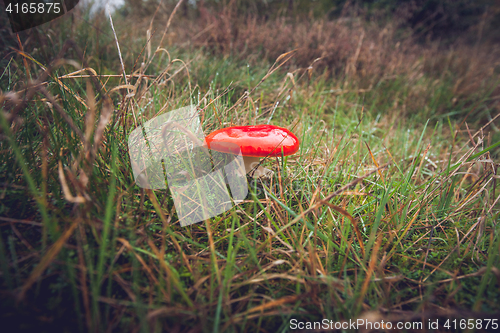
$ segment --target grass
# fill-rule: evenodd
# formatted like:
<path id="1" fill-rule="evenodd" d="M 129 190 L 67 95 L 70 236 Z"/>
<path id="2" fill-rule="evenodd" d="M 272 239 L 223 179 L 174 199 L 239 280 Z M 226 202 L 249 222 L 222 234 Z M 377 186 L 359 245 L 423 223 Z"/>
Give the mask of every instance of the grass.
<path id="1" fill-rule="evenodd" d="M 111 29 L 100 22 L 101 36 L 86 23 L 59 22 L 59 35 L 45 27 L 35 29 L 25 46 L 26 56 L 11 54 L 1 78 L 0 248 L 2 307 L 2 320 L 21 331 L 213 331 L 281 332 L 291 330 L 291 320 L 320 321 L 325 318 L 337 322 L 359 319 L 388 322 L 439 320 L 441 332 L 447 319 L 483 319 L 499 317 L 500 239 L 498 232 L 500 190 L 496 187 L 498 160 L 497 106 L 498 74 L 480 78 L 469 71 L 457 72 L 448 69 L 468 61 L 454 53 L 435 50 L 421 53 L 417 64 L 396 66 L 389 74 L 369 61 L 369 49 L 358 52 L 366 71 L 351 72 L 354 51 L 338 64 L 331 62 L 308 69 L 307 52 L 280 45 L 285 51 L 266 58 L 248 43 L 245 51 L 230 47 L 231 43 L 178 45 L 169 33 L 176 31 L 181 38 L 193 28 L 186 22 L 184 31 L 174 22 L 165 41 L 168 51 L 153 53 L 164 28 L 151 38 L 152 53 L 145 38 L 150 21 L 139 22 L 134 32 L 118 17 L 114 18 L 125 69 L 130 86 L 126 86 Z M 192 104 L 197 105 L 205 132 L 231 125 L 270 123 L 293 129 L 302 143 L 297 155 L 267 160 L 264 165 L 276 172 L 270 181 L 250 183 L 248 200 L 209 220 L 181 228 L 169 190 L 146 190 L 136 186 L 128 156 L 127 135 L 137 126 L 158 114 Z M 471 71 L 495 68 L 481 48 Z M 387 61 L 415 59 L 416 46 L 405 40 L 406 50 Z M 79 77 L 93 70 L 70 75 L 83 60 L 82 68 L 91 68 L 100 75 Z M 274 27 L 268 22 L 252 33 L 257 38 Z M 376 51 L 393 53 L 388 40 Z M 359 26 L 369 34 L 378 34 L 374 27 Z M 65 42 L 65 30 L 76 43 Z M 56 57 L 67 60 L 49 66 Z M 288 25 L 277 22 L 276 32 Z M 455 79 L 470 80 L 462 87 Z"/>

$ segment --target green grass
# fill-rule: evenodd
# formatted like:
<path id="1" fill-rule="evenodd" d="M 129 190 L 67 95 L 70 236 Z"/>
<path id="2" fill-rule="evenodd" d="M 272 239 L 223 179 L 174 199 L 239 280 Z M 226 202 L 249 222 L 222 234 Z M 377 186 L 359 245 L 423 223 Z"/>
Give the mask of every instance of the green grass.
<path id="1" fill-rule="evenodd" d="M 412 102 L 406 96 L 436 81 L 429 74 L 410 84 L 406 76 L 380 81 L 368 91 L 361 91 L 355 78 L 336 78 L 316 70 L 311 76 L 284 66 L 267 76 L 274 64 L 264 61 L 257 65 L 235 57 L 212 54 L 203 49 L 170 49 L 170 59 L 183 59 L 188 68 L 159 54 L 144 73 L 153 76 L 132 95 L 125 89 L 107 94 L 90 78 L 61 79 L 67 90 L 54 79 L 76 70 L 68 64 L 53 68 L 44 92 L 37 87 L 24 107 L 5 93 L 22 89 L 27 76 L 21 56 L 14 56 L 1 80 L 2 98 L 0 157 L 0 243 L 2 319 L 23 330 L 54 331 L 161 331 L 198 329 L 205 332 L 242 331 L 280 332 L 290 330 L 290 320 L 321 321 L 324 317 L 335 322 L 366 317 L 395 321 L 458 318 L 491 318 L 499 315 L 499 190 L 496 185 L 498 145 L 492 128 L 479 121 L 470 125 L 470 136 L 462 120 L 474 107 L 492 110 L 487 102 L 495 86 L 483 90 L 480 96 L 461 98 L 452 106 L 453 81 L 439 80 L 420 112 L 402 112 L 401 104 Z M 128 154 L 127 136 L 137 125 L 154 117 L 162 109 L 166 112 L 192 103 L 200 107 L 205 133 L 232 124 L 270 123 L 291 128 L 302 142 L 298 154 L 264 162 L 275 173 L 271 181 L 250 183 L 248 200 L 209 220 L 186 227 L 180 227 L 169 190 L 144 190 L 135 184 Z M 122 74 L 113 39 L 101 62 L 90 59 L 89 66 L 101 74 Z M 128 75 L 144 45 L 144 39 L 127 37 L 120 38 Z M 92 58 L 93 30 L 78 30 L 79 48 Z M 101 77 L 108 91 L 124 83 L 121 77 Z M 71 45 L 65 58 L 81 59 Z M 32 78 L 41 70 L 28 58 Z M 167 68 L 166 82 L 153 80 Z M 55 43 L 51 54 L 56 54 L 63 45 Z M 125 27 L 118 21 L 119 37 Z M 248 90 L 249 98 L 239 99 Z"/>

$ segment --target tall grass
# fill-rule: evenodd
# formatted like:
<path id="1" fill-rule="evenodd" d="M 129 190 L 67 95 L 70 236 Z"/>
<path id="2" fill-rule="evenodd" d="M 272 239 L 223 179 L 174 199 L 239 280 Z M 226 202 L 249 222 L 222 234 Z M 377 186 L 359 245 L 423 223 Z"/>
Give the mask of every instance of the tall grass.
<path id="1" fill-rule="evenodd" d="M 227 15 L 209 16 L 199 26 L 174 18 L 168 31 L 162 14 L 133 26 L 117 17 L 113 18 L 123 59 L 124 74 L 111 28 L 103 20 L 91 22 L 98 30 L 76 17 L 19 35 L 26 53 L 12 55 L 1 79 L 1 164 L 0 243 L 2 320 L 21 330 L 59 331 L 289 331 L 290 320 L 339 322 L 359 318 L 388 322 L 442 320 L 453 318 L 481 319 L 498 317 L 499 242 L 498 227 L 500 190 L 496 187 L 498 136 L 494 129 L 498 121 L 498 75 L 493 53 L 463 45 L 447 52 L 432 44 L 421 47 L 410 38 L 399 40 L 390 25 L 381 30 L 366 22 L 288 22 L 284 18 L 266 22 L 233 16 L 227 8 Z M 135 184 L 128 156 L 127 137 L 132 130 L 155 115 L 191 104 L 196 104 L 206 132 L 233 124 L 271 123 L 288 127 L 301 139 L 301 149 L 296 155 L 264 162 L 275 173 L 271 180 L 250 182 L 248 199 L 229 211 L 204 222 L 181 228 L 169 190 L 143 190 Z M 303 44 L 317 39 L 317 46 Z"/>

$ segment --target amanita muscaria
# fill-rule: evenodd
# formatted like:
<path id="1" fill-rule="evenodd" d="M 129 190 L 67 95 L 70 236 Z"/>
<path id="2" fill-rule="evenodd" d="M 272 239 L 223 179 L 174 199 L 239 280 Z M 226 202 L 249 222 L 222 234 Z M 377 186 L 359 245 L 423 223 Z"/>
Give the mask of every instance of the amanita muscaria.
<path id="1" fill-rule="evenodd" d="M 297 152 L 299 148 L 299 141 L 297 137 L 287 129 L 272 125 L 254 125 L 252 126 L 237 126 L 220 129 L 213 132 L 206 137 L 205 141 L 208 148 L 220 152 L 238 154 L 238 151 L 234 151 L 235 147 L 239 147 L 245 166 L 245 172 L 255 178 L 270 176 L 273 172 L 258 165 L 261 157 L 269 157 L 282 156 L 292 155 Z"/>

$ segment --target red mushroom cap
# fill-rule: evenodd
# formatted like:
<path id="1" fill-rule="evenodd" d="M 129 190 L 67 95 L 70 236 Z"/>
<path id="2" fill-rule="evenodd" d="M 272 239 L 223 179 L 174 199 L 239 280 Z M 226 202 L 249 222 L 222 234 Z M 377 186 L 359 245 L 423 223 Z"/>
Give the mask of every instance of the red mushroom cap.
<path id="1" fill-rule="evenodd" d="M 220 129 L 208 135 L 205 139 L 208 148 L 216 151 L 228 153 L 238 153 L 237 148 L 238 146 L 243 156 L 259 157 L 274 156 L 281 156 L 282 147 L 284 156 L 293 154 L 297 152 L 299 148 L 299 141 L 297 137 L 287 129 L 272 125 L 256 125 L 254 126 L 237 126 Z"/>

